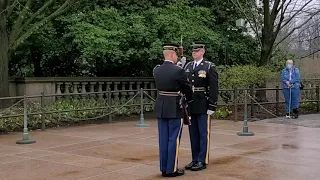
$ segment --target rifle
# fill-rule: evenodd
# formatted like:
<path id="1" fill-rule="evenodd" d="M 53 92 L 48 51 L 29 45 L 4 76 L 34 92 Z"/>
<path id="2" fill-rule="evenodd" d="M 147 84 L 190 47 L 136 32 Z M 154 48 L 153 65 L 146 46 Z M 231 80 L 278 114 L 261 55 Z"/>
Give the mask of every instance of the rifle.
<path id="1" fill-rule="evenodd" d="M 181 94 L 180 105 L 181 109 L 182 107 L 183 115 L 183 123 L 186 125 L 191 125 L 191 120 L 188 109 L 187 101 L 185 96 Z M 184 57 L 184 50 L 182 44 L 182 34 L 181 37 L 181 43 L 179 47 L 179 52 L 181 59 Z M 183 68 L 186 62 L 181 62 L 181 67 Z"/>
<path id="2" fill-rule="evenodd" d="M 181 39 L 179 49 L 179 51 L 181 58 L 184 56 L 184 50 L 182 44 L 182 36 L 181 34 Z"/>
<path id="3" fill-rule="evenodd" d="M 183 123 L 186 125 L 191 125 L 191 118 L 189 114 L 187 101 L 185 96 L 183 95 L 181 95 L 180 102 L 180 108 L 181 106 L 183 113 L 182 111 L 183 115 Z"/>
<path id="4" fill-rule="evenodd" d="M 183 68 L 184 68 L 184 67 L 186 63 L 186 58 L 184 56 L 184 49 L 182 45 L 182 34 L 181 37 L 181 43 L 179 47 L 179 53 L 181 58 L 179 62 L 176 64 L 179 66 Z"/>

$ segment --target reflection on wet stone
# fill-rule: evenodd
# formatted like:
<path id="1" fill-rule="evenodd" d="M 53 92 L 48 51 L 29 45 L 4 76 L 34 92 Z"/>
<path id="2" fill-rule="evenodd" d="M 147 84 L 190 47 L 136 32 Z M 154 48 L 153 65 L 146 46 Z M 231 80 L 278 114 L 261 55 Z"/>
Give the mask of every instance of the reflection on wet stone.
<path id="1" fill-rule="evenodd" d="M 86 180 L 157 180 L 164 179 L 159 170 L 159 154 L 157 121 L 149 119 L 151 126 L 147 128 L 136 128 L 136 118 L 133 121 L 91 125 L 66 129 L 48 130 L 44 132 L 30 132 L 31 136 L 38 140 L 37 143 L 27 146 L 19 146 L 15 144 L 16 140 L 21 138 L 21 133 L 0 136 L 0 177 L 6 177 L 6 180 L 14 180 L 18 179 L 29 180 L 39 179 L 58 180 L 67 180 L 71 179 Z M 320 129 L 314 129 L 257 122 L 250 123 L 250 129 L 258 135 L 251 137 L 238 137 L 236 133 L 242 127 L 242 123 L 215 120 L 212 124 L 210 159 L 207 169 L 200 172 L 194 172 L 186 171 L 185 175 L 176 179 L 183 180 L 317 180 L 320 176 L 320 141 L 317 137 L 320 133 Z M 180 146 L 178 164 L 181 169 L 191 160 L 191 154 L 188 128 L 184 128 Z"/>

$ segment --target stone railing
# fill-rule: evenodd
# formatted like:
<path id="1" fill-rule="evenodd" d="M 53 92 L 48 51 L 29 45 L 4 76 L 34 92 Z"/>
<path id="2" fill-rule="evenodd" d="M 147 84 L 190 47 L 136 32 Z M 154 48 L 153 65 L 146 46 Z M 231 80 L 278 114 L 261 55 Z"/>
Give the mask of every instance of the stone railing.
<path id="1" fill-rule="evenodd" d="M 56 88 L 55 94 L 59 95 L 62 94 L 87 93 L 85 92 L 97 92 L 97 94 L 92 94 L 92 96 L 97 96 L 100 98 L 106 98 L 108 93 L 98 93 L 101 92 L 112 91 L 112 98 L 115 99 L 133 97 L 137 90 L 141 88 L 146 89 L 154 89 L 155 87 L 153 78 L 144 78 L 126 77 L 123 78 L 98 78 L 90 79 L 72 78 L 60 79 L 55 82 Z M 155 91 L 146 90 L 148 94 L 155 98 L 156 96 Z M 121 90 L 126 90 L 121 92 L 115 92 Z"/>
<path id="2" fill-rule="evenodd" d="M 10 96 L 37 95 L 44 93 L 44 95 L 57 95 L 70 94 L 92 92 L 98 92 L 92 96 L 95 96 L 100 98 L 104 98 L 108 95 L 105 93 L 97 93 L 99 92 L 123 90 L 127 90 L 124 92 L 112 92 L 111 99 L 118 98 L 127 97 L 131 97 L 135 94 L 134 90 L 135 91 L 141 88 L 148 89 L 155 89 L 154 79 L 151 77 L 86 77 L 47 77 L 45 78 L 18 78 L 10 80 Z M 303 81 L 306 88 L 311 88 L 320 85 L 320 79 L 304 79 Z M 281 87 L 280 81 L 276 82 L 271 82 L 267 83 L 267 88 L 274 88 L 277 86 Z M 156 91 L 147 91 L 148 94 L 155 98 L 156 96 Z M 312 96 L 316 93 L 310 90 L 302 92 Z M 267 96 L 273 99 L 274 93 L 268 91 Z M 57 99 L 54 97 L 45 99 L 51 101 Z"/>
<path id="3" fill-rule="evenodd" d="M 18 78 L 10 80 L 10 96 L 21 96 L 26 95 L 30 96 L 35 95 L 40 95 L 42 92 L 45 95 L 50 95 L 54 94 L 58 96 L 65 94 L 71 94 L 91 92 L 98 92 L 94 96 L 97 96 L 101 98 L 105 98 L 107 94 L 99 92 L 111 91 L 126 90 L 125 92 L 112 92 L 112 98 L 130 97 L 134 95 L 136 90 L 141 88 L 148 89 L 155 89 L 154 81 L 152 77 L 97 77 L 93 78 L 79 77 L 59 77 L 55 78 Z M 156 97 L 155 91 L 147 91 L 147 93 L 153 97 Z M 51 101 L 57 98 L 53 97 L 49 99 Z"/>

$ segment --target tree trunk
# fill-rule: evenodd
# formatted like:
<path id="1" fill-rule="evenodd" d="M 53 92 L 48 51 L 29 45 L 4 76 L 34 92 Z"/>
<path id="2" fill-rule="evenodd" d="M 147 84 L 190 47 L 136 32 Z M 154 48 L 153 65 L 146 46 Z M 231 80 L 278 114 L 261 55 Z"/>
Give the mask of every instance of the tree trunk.
<path id="1" fill-rule="evenodd" d="M 260 56 L 260 61 L 259 66 L 264 66 L 268 64 L 271 58 L 272 48 L 273 45 L 268 43 L 268 39 L 263 39 L 263 43 Z M 263 91 L 257 91 L 256 93 L 257 101 L 260 102 L 267 102 L 267 95 L 265 90 L 261 90 Z M 266 80 L 265 82 L 259 85 L 258 87 L 261 88 L 266 88 Z"/>
<path id="2" fill-rule="evenodd" d="M 8 43 L 7 24 L 6 25 L 7 19 L 6 14 L 4 10 L 7 6 L 4 6 L 3 2 L 0 2 L 0 50 L 0 97 L 8 97 L 10 96 L 9 91 L 8 71 L 8 61 L 9 63 L 8 56 L 8 48 L 9 50 Z M 0 100 L 0 108 L 3 108 L 8 106 L 10 101 L 8 101 Z"/>
<path id="3" fill-rule="evenodd" d="M 34 71 L 33 75 L 36 77 L 41 77 L 43 76 L 42 72 L 41 63 L 41 53 L 39 52 L 39 48 L 36 46 L 31 46 L 31 54 L 30 58 L 32 61 L 34 67 Z"/>

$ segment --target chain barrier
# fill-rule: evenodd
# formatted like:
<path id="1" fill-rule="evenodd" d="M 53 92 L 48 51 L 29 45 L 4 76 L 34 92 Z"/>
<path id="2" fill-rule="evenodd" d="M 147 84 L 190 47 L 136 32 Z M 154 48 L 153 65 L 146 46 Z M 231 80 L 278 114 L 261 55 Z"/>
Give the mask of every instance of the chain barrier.
<path id="1" fill-rule="evenodd" d="M 6 111 L 11 109 L 22 102 L 23 102 L 23 99 L 20 100 L 11 106 L 1 111 L 0 110 L 0 114 L 4 113 Z"/>
<path id="2" fill-rule="evenodd" d="M 153 101 L 155 102 L 156 100 L 145 91 L 143 91 L 144 94 Z"/>
<path id="3" fill-rule="evenodd" d="M 114 113 L 117 112 L 116 108 L 120 108 L 125 106 L 129 103 L 135 98 L 136 98 L 139 93 L 140 95 L 140 92 L 137 92 L 134 96 L 125 103 L 124 104 L 117 107 L 113 109 L 114 110 L 106 114 L 104 114 L 100 116 L 89 118 L 82 119 L 78 118 L 66 117 L 62 117 L 64 118 L 75 121 L 81 121 L 90 120 L 94 120 L 102 118 Z M 47 110 L 41 107 L 40 107 L 44 112 L 48 112 Z M 111 110 L 112 108 L 109 104 L 106 104 Z M 29 98 L 28 101 L 34 104 L 37 104 L 33 102 L 32 102 Z M 55 113 L 53 113 L 49 115 L 55 116 L 54 115 L 55 114 L 57 114 Z M 56 116 L 61 117 L 61 115 L 56 115 Z M 95 111 L 93 110 L 87 110 L 90 111 Z M 56 113 L 59 113 L 60 114 L 59 112 Z M 62 113 L 64 112 L 60 112 Z"/>
<path id="4" fill-rule="evenodd" d="M 274 114 L 265 108 L 258 102 L 247 92 L 246 93 L 247 97 L 249 97 L 251 99 L 261 108 L 271 115 L 275 117 L 279 117 L 278 116 Z M 155 101 L 157 101 L 152 97 L 145 91 L 143 91 L 144 94 L 152 100 Z"/>
<path id="5" fill-rule="evenodd" d="M 247 96 L 248 97 L 256 103 L 257 103 L 257 104 L 260 108 L 264 110 L 271 115 L 277 118 L 278 116 L 274 114 L 265 108 L 251 96 L 249 93 L 245 92 Z"/>

